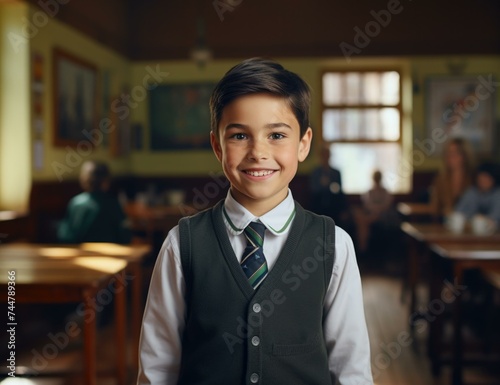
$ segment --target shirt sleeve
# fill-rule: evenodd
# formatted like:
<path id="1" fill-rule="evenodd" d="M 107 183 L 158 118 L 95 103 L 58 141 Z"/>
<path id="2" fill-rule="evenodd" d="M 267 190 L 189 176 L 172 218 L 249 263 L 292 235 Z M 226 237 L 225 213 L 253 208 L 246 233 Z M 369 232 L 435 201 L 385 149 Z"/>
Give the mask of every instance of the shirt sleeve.
<path id="1" fill-rule="evenodd" d="M 370 346 L 364 312 L 361 281 L 353 245 L 351 238 L 343 229 L 336 227 L 336 233 L 335 260 L 331 279 L 324 301 L 325 310 L 324 333 L 328 354 L 328 360 L 333 385 L 373 385 L 370 361 Z"/>
<path id="2" fill-rule="evenodd" d="M 479 200 L 478 194 L 474 188 L 469 188 L 464 194 L 456 205 L 455 210 L 463 214 L 468 218 L 472 217 L 473 215 L 477 213 L 478 209 L 477 204 Z"/>
<path id="3" fill-rule="evenodd" d="M 151 384 L 172 385 L 177 384 L 181 359 L 181 339 L 185 325 L 185 284 L 180 259 L 178 226 L 175 226 L 169 233 L 162 247 L 152 274 L 147 303 L 145 309 L 139 347 L 139 371 L 137 385 Z"/>

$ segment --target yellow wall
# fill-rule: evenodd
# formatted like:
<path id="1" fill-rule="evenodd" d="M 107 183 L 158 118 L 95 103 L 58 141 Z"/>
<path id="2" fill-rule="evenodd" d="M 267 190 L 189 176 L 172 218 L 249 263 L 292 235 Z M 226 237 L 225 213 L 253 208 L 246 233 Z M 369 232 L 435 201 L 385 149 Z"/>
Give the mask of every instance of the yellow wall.
<path id="1" fill-rule="evenodd" d="M 29 56 L 29 45 L 24 43 L 19 45 L 12 45 L 11 40 L 21 33 L 22 25 L 20 21 L 28 15 L 28 6 L 21 4 L 14 3 L 2 5 L 0 13 L 0 147 L 0 210 L 6 209 L 20 211 L 27 210 L 31 181 L 31 175 L 30 156 L 31 150 L 29 125 L 30 121 Z"/>
<path id="2" fill-rule="evenodd" d="M 125 174 L 129 173 L 129 161 L 128 157 L 110 158 L 110 148 L 99 147 L 95 149 L 87 156 L 78 157 L 67 155 L 71 152 L 64 147 L 54 147 L 53 142 L 53 134 L 54 126 L 52 90 L 53 83 L 52 64 L 53 48 L 57 47 L 98 67 L 100 88 L 102 84 L 102 73 L 107 70 L 110 74 L 110 97 L 115 97 L 122 91 L 121 87 L 128 83 L 130 67 L 129 61 L 95 41 L 90 39 L 74 29 L 54 19 L 50 19 L 46 25 L 39 28 L 38 33 L 30 40 L 31 52 L 41 54 L 44 61 L 43 73 L 44 89 L 44 99 L 43 111 L 44 131 L 42 137 L 44 145 L 44 166 L 41 170 L 33 169 L 33 180 L 53 180 L 58 178 L 54 169 L 56 162 L 61 165 L 68 166 L 71 172 L 59 172 L 63 179 L 74 179 L 78 177 L 81 162 L 87 159 L 96 159 L 108 161 L 114 175 Z M 97 102 L 98 108 L 102 110 L 102 89 L 99 88 L 99 98 Z M 39 12 L 38 8 L 32 8 L 31 13 Z M 99 119 L 104 118 L 99 110 Z"/>

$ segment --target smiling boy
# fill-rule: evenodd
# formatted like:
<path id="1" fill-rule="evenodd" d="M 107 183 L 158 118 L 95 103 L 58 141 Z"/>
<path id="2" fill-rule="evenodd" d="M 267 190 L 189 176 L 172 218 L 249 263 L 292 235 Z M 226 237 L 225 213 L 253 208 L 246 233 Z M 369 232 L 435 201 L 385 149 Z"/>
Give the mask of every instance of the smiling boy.
<path id="1" fill-rule="evenodd" d="M 310 90 L 300 77 L 269 60 L 249 59 L 232 68 L 215 87 L 210 103 L 212 119 L 211 145 L 231 186 L 226 198 L 210 209 L 183 220 L 170 231 L 160 252 L 153 274 L 141 332 L 139 384 L 214 384 L 321 385 L 325 384 L 372 385 L 369 344 L 364 316 L 360 278 L 351 238 L 329 218 L 309 213 L 294 201 L 288 186 L 311 148 L 312 132 L 309 123 Z"/>

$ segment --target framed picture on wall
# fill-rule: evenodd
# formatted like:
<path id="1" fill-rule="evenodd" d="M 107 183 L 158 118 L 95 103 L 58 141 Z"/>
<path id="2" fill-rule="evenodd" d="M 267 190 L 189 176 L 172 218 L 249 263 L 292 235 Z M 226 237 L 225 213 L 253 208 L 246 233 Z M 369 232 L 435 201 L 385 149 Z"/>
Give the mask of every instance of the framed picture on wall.
<path id="1" fill-rule="evenodd" d="M 216 82 L 200 82 L 196 83 L 168 84 L 160 85 L 149 92 L 150 120 L 151 133 L 150 138 L 150 150 L 193 149 L 210 149 L 210 143 L 209 137 L 210 127 L 209 99 Z"/>
<path id="2" fill-rule="evenodd" d="M 440 155 L 443 143 L 447 140 L 456 137 L 461 137 L 468 140 L 475 153 L 481 156 L 492 156 L 495 131 L 495 95 L 488 87 L 488 75 L 462 76 L 438 76 L 427 79 L 426 88 L 426 111 L 427 139 L 435 142 L 428 148 L 435 148 L 435 152 L 429 156 Z"/>
<path id="3" fill-rule="evenodd" d="M 77 146 L 79 142 L 85 141 L 89 142 L 90 132 L 96 127 L 97 117 L 97 68 L 92 64 L 56 47 L 53 52 L 53 92 L 54 122 L 54 146 Z"/>

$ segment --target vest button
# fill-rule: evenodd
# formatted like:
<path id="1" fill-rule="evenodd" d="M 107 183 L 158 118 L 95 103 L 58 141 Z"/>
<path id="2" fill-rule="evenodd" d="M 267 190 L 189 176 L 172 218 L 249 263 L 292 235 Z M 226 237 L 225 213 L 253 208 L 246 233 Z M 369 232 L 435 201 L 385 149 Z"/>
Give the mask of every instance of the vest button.
<path id="1" fill-rule="evenodd" d="M 259 303 L 255 303 L 253 306 L 253 310 L 255 313 L 259 313 L 261 310 L 261 305 Z"/>
<path id="2" fill-rule="evenodd" d="M 255 337 L 252 337 L 251 341 L 253 346 L 258 346 L 260 343 L 260 338 L 257 336 L 253 336 Z"/>
<path id="3" fill-rule="evenodd" d="M 259 380 L 259 375 L 257 373 L 253 373 L 250 377 L 250 379 L 251 383 L 255 383 L 254 384 L 258 382 Z"/>

